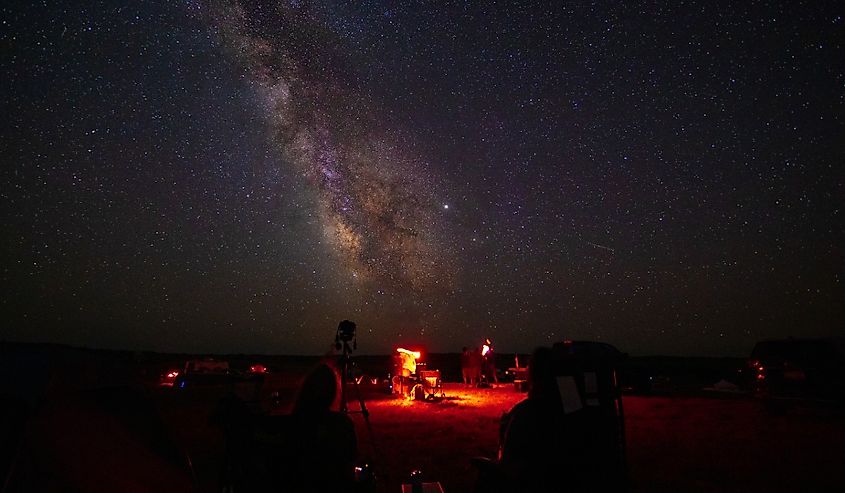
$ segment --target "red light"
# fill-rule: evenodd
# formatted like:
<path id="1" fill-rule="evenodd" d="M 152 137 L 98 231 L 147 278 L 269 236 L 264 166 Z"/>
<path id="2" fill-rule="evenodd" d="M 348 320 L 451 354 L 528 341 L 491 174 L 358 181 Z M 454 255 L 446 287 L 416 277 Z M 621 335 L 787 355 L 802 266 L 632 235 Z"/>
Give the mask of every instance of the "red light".
<path id="1" fill-rule="evenodd" d="M 482 356 L 485 356 L 490 351 L 490 347 L 486 344 L 482 346 Z"/>
<path id="2" fill-rule="evenodd" d="M 258 364 L 250 366 L 250 372 L 255 373 L 267 373 L 267 369 L 264 365 Z"/>
<path id="3" fill-rule="evenodd" d="M 180 373 L 178 370 L 170 370 L 166 373 L 162 374 L 159 384 L 162 386 L 173 386 L 176 380 Z"/>
<path id="4" fill-rule="evenodd" d="M 763 380 L 765 379 L 765 375 L 761 373 L 756 376 L 757 380 Z"/>
<path id="5" fill-rule="evenodd" d="M 399 353 L 401 353 L 410 355 L 414 357 L 414 359 L 418 359 L 421 357 L 421 353 L 418 351 L 411 351 L 407 349 L 401 347 L 396 350 Z"/>

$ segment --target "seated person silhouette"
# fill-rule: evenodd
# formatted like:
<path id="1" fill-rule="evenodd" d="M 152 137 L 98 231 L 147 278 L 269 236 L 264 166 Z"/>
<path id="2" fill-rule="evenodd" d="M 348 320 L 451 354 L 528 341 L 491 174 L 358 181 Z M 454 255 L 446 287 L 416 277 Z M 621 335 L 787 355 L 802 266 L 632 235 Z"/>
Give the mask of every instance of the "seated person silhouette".
<path id="1" fill-rule="evenodd" d="M 307 492 L 344 492 L 352 490 L 354 478 L 354 461 L 356 457 L 357 441 L 353 422 L 345 413 L 331 410 L 338 393 L 338 376 L 332 368 L 325 364 L 321 364 L 308 374 L 303 382 L 288 423 L 286 464 L 281 465 L 284 472 L 280 491 Z"/>
<path id="2" fill-rule="evenodd" d="M 586 437 L 579 422 L 578 411 L 566 415 L 555 375 L 555 360 L 552 348 L 538 348 L 534 352 L 529 363 L 529 396 L 517 404 L 502 417 L 498 462 L 482 466 L 477 491 L 540 492 L 563 491 L 579 491 L 581 487 L 579 473 L 581 467 L 580 450 Z"/>

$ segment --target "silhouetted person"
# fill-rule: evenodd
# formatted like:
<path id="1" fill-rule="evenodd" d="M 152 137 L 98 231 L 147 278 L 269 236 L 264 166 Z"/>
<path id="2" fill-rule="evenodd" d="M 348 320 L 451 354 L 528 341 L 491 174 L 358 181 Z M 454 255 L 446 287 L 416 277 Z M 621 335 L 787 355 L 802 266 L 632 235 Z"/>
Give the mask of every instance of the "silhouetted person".
<path id="1" fill-rule="evenodd" d="M 529 390 L 528 397 L 516 405 L 503 416 L 500 437 L 499 465 L 496 483 L 504 491 L 542 492 L 555 491 L 580 491 L 584 478 L 579 473 L 584 464 L 579 463 L 585 437 L 578 412 L 565 415 L 557 385 L 553 350 L 549 348 L 537 348 L 534 353 L 529 364 Z"/>
<path id="2" fill-rule="evenodd" d="M 481 353 L 479 348 L 475 347 L 474 348 L 470 348 L 469 367 L 472 382 L 476 385 L 480 383 L 481 379 L 482 359 Z"/>
<path id="3" fill-rule="evenodd" d="M 534 353 L 529 364 L 529 392 L 527 398 L 514 406 L 501 420 L 499 458 L 501 470 L 508 484 L 530 487 L 534 491 L 541 491 L 545 474 L 544 470 L 552 467 L 551 459 L 556 455 L 553 449 L 554 441 L 549 438 L 550 431 L 563 412 L 553 375 L 552 366 L 553 359 L 551 349 L 539 347 Z"/>
<path id="4" fill-rule="evenodd" d="M 488 383 L 498 383 L 498 380 L 496 371 L 494 350 L 492 344 L 488 338 L 482 348 L 482 357 L 483 373 L 486 378 Z"/>
<path id="5" fill-rule="evenodd" d="M 291 473 L 282 486 L 282 491 L 311 492 L 343 492 L 351 490 L 354 477 L 354 463 L 357 446 L 354 424 L 346 414 L 331 409 L 338 394 L 338 377 L 334 370 L 325 364 L 321 364 L 307 375 L 301 386 L 292 414 L 290 436 L 293 454 L 288 455 L 291 462 L 285 466 Z"/>
<path id="6" fill-rule="evenodd" d="M 473 385 L 472 359 L 472 355 L 468 347 L 463 347 L 461 357 L 461 368 L 463 381 L 465 385 Z"/>

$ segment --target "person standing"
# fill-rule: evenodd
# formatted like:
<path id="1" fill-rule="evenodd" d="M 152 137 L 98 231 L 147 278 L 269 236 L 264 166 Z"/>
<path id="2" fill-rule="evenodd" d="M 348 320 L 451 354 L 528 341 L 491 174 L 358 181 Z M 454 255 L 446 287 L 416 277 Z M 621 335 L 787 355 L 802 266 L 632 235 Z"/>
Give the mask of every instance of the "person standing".
<path id="1" fill-rule="evenodd" d="M 485 339 L 485 343 L 482 347 L 483 367 L 483 371 L 488 383 L 491 382 L 497 384 L 498 382 L 496 371 L 494 350 L 490 339 Z"/>
<path id="2" fill-rule="evenodd" d="M 472 382 L 475 386 L 481 383 L 482 371 L 482 359 L 481 350 L 477 347 L 470 349 L 470 356 L 469 360 L 470 364 L 470 371 Z"/>
<path id="3" fill-rule="evenodd" d="M 473 384 L 472 361 L 472 357 L 471 352 L 468 347 L 463 347 L 461 355 L 461 369 L 463 382 L 465 386 L 469 386 Z"/>
<path id="4" fill-rule="evenodd" d="M 357 453 L 357 440 L 354 424 L 347 414 L 332 409 L 340 391 L 339 376 L 333 368 L 325 364 L 321 364 L 311 371 L 302 383 L 290 419 L 288 441 L 290 445 L 287 458 L 276 466 L 286 473 L 280 482 L 284 491 L 315 493 L 330 492 L 335 493 L 352 491 L 354 487 L 354 463 Z"/>

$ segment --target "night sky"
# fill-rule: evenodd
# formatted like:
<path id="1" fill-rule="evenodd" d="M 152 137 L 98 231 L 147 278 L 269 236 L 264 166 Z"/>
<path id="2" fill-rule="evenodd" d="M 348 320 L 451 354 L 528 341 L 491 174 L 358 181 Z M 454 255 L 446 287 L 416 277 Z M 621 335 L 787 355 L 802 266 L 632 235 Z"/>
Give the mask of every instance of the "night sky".
<path id="1" fill-rule="evenodd" d="M 491 337 L 500 352 L 521 351 L 562 339 L 602 340 L 632 354 L 747 355 L 757 339 L 845 334 L 845 227 L 845 10 L 839 2 L 551 2 L 487 4 L 373 1 L 293 2 L 5 2 L 0 9 L 2 292 L 0 339 L 118 348 L 194 352 L 320 354 L 330 346 L 339 320 L 355 320 L 361 353 L 384 353 L 398 344 L 446 353 Z"/>

